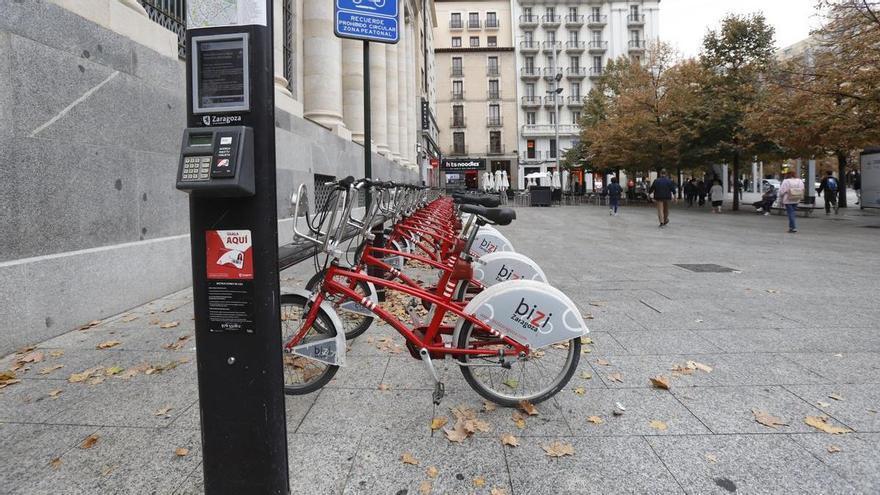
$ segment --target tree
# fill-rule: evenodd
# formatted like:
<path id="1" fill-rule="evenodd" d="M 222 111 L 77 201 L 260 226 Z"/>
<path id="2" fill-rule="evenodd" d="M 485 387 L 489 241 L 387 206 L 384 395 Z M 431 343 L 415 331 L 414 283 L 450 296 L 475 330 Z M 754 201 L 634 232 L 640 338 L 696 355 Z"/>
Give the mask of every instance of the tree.
<path id="1" fill-rule="evenodd" d="M 711 81 L 706 89 L 712 103 L 711 112 L 706 115 L 706 135 L 715 137 L 712 143 L 719 159 L 730 158 L 735 179 L 733 210 L 739 210 L 739 191 L 741 187 L 739 181 L 741 157 L 754 155 L 770 146 L 768 140 L 745 125 L 750 110 L 754 108 L 762 96 L 763 86 L 761 77 L 772 61 L 774 41 L 774 29 L 766 23 L 762 13 L 743 16 L 729 15 L 723 19 L 720 30 L 711 30 L 706 34 L 700 59 L 702 64 L 711 74 Z"/>

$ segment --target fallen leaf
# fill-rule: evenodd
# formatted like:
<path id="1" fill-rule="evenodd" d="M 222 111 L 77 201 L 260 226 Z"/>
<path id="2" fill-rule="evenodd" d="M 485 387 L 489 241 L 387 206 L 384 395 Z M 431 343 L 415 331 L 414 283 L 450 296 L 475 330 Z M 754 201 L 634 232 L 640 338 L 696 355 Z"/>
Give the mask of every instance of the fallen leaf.
<path id="1" fill-rule="evenodd" d="M 436 417 L 432 419 L 431 426 L 431 430 L 435 431 L 441 428 L 447 424 L 448 420 L 446 417 Z"/>
<path id="2" fill-rule="evenodd" d="M 778 290 L 772 289 L 766 289 L 766 292 L 771 294 L 775 294 L 778 293 Z"/>
<path id="3" fill-rule="evenodd" d="M 176 456 L 181 457 L 188 455 L 189 451 L 189 449 L 181 447 L 177 447 L 174 452 Z"/>
<path id="4" fill-rule="evenodd" d="M 44 375 L 51 373 L 56 370 L 63 368 L 63 365 L 58 364 L 60 365 L 55 365 L 44 368 L 39 371 L 39 374 Z"/>
<path id="5" fill-rule="evenodd" d="M 582 318 L 585 320 L 590 320 L 594 319 L 594 316 L 592 315 L 593 314 L 588 312 L 582 314 Z"/>
<path id="6" fill-rule="evenodd" d="M 668 380 L 664 375 L 659 375 L 650 378 L 650 382 L 654 387 L 666 390 L 669 390 L 670 386 Z"/>
<path id="7" fill-rule="evenodd" d="M 826 408 L 831 406 L 831 404 L 823 401 L 818 401 L 817 403 L 819 407 Z"/>
<path id="8" fill-rule="evenodd" d="M 99 320 L 94 320 L 90 322 L 79 327 L 78 326 L 78 330 L 86 330 L 96 326 L 100 324 L 102 322 Z"/>
<path id="9" fill-rule="evenodd" d="M 107 349 L 112 348 L 122 343 L 119 341 L 114 340 L 110 340 L 98 344 L 95 349 Z"/>
<path id="10" fill-rule="evenodd" d="M 424 480 L 422 481 L 421 481 L 418 488 L 419 492 L 420 495 L 429 495 L 432 491 L 432 482 L 428 480 Z"/>
<path id="11" fill-rule="evenodd" d="M 61 466 L 62 462 L 62 461 L 60 457 L 56 457 L 50 461 L 50 465 L 53 469 L 57 469 Z"/>
<path id="12" fill-rule="evenodd" d="M 507 491 L 502 488 L 497 487 L 493 487 L 490 492 L 490 495 L 507 495 Z"/>
<path id="13" fill-rule="evenodd" d="M 601 358 L 596 361 L 597 366 L 598 365 L 605 366 L 610 366 L 610 362 L 606 361 L 608 360 L 602 359 Z"/>
<path id="14" fill-rule="evenodd" d="M 90 449 L 95 446 L 99 439 L 99 436 L 96 434 L 92 434 L 85 439 L 80 445 L 80 449 Z"/>
<path id="15" fill-rule="evenodd" d="M 174 321 L 166 323 L 160 325 L 161 330 L 162 329 L 166 329 L 173 328 L 179 326 L 180 321 Z"/>
<path id="16" fill-rule="evenodd" d="M 595 416 L 589 416 L 586 420 L 590 422 L 597 425 L 605 423 L 604 422 L 604 421 L 601 417 L 597 416 L 593 415 Z"/>
<path id="17" fill-rule="evenodd" d="M 127 380 L 145 371 L 150 368 L 150 364 L 144 363 L 139 365 L 129 368 L 124 372 L 118 375 L 118 379 L 119 378 Z"/>
<path id="18" fill-rule="evenodd" d="M 115 366 L 107 367 L 104 371 L 105 375 L 109 376 L 113 376 L 118 374 L 124 371 L 124 368 L 121 367 L 117 365 L 113 365 Z"/>
<path id="19" fill-rule="evenodd" d="M 473 485 L 478 488 L 481 488 L 485 486 L 486 482 L 484 478 L 482 477 L 477 477 L 473 479 Z"/>
<path id="20" fill-rule="evenodd" d="M 62 389 L 53 389 L 48 392 L 48 396 L 53 399 L 57 398 L 63 391 Z"/>
<path id="21" fill-rule="evenodd" d="M 592 378 L 592 374 L 588 372 L 582 372 L 580 376 L 580 378 L 588 380 Z"/>
<path id="22" fill-rule="evenodd" d="M 698 369 L 707 373 L 709 373 L 713 371 L 713 367 L 694 361 L 687 361 L 687 366 L 690 368 Z"/>
<path id="23" fill-rule="evenodd" d="M 160 324 L 161 320 L 157 319 L 159 318 L 154 318 L 149 321 L 150 326 L 151 325 L 156 325 Z M 149 313 L 151 314 L 155 313 L 153 312 Z"/>
<path id="24" fill-rule="evenodd" d="M 75 373 L 71 375 L 67 380 L 71 383 L 77 383 L 84 382 L 89 379 L 93 375 L 104 368 L 99 367 L 95 367 L 83 371 L 79 373 Z"/>
<path id="25" fill-rule="evenodd" d="M 830 394 L 828 397 L 833 399 L 837 401 L 844 401 L 845 399 L 841 396 L 837 394 Z"/>
<path id="26" fill-rule="evenodd" d="M 154 412 L 154 415 L 157 416 L 166 418 L 170 417 L 168 413 L 173 409 L 173 408 L 169 406 L 165 406 L 165 407 L 160 408 Z"/>
<path id="27" fill-rule="evenodd" d="M 583 387 L 577 387 L 573 389 L 574 393 L 578 395 L 585 395 L 585 388 Z"/>
<path id="28" fill-rule="evenodd" d="M 594 343 L 590 337 L 582 336 L 581 339 L 581 343 L 585 345 L 589 345 Z"/>
<path id="29" fill-rule="evenodd" d="M 104 382 L 105 380 L 106 379 L 102 376 L 95 376 L 91 378 L 86 382 L 90 385 L 97 385 Z"/>
<path id="30" fill-rule="evenodd" d="M 378 390 L 382 391 L 386 391 L 390 390 L 391 387 L 388 385 L 384 383 L 380 383 L 378 387 Z"/>
<path id="31" fill-rule="evenodd" d="M 465 405 L 459 405 L 450 409 L 454 417 L 458 420 L 462 421 L 476 418 L 476 412 L 474 409 L 470 408 Z"/>
<path id="32" fill-rule="evenodd" d="M 426 474 L 429 478 L 433 479 L 437 477 L 439 473 L 439 471 L 435 466 L 431 466 L 426 469 Z"/>
<path id="33" fill-rule="evenodd" d="M 711 454 L 706 454 L 705 456 L 707 461 L 711 463 L 715 463 L 717 462 L 717 458 L 715 455 Z"/>
<path id="34" fill-rule="evenodd" d="M 542 447 L 545 452 L 547 456 L 559 458 L 559 457 L 568 456 L 574 455 L 574 450 L 572 444 L 568 443 L 564 443 L 557 440 L 548 445 Z"/>
<path id="35" fill-rule="evenodd" d="M 118 466 L 112 465 L 108 465 L 103 468 L 101 472 L 101 475 L 105 477 L 109 476 L 116 468 Z"/>
<path id="36" fill-rule="evenodd" d="M 496 410 L 497 406 L 493 403 L 488 401 L 484 401 L 482 410 L 485 412 L 490 412 Z"/>
<path id="37" fill-rule="evenodd" d="M 62 350 L 54 350 L 56 351 L 51 351 L 50 354 L 51 357 L 56 358 L 64 355 L 64 351 Z"/>
<path id="38" fill-rule="evenodd" d="M 406 464 L 415 465 L 419 465 L 419 461 L 413 457 L 410 453 L 406 452 L 401 455 L 401 461 Z"/>
<path id="39" fill-rule="evenodd" d="M 509 433 L 506 433 L 501 436 L 501 441 L 502 445 L 510 446 L 512 447 L 516 447 L 520 445 L 518 439 L 513 435 Z"/>
<path id="40" fill-rule="evenodd" d="M 838 446 L 834 445 L 830 445 L 829 447 L 828 445 L 827 451 L 830 453 L 837 453 L 842 451 L 842 449 Z"/>
<path id="41" fill-rule="evenodd" d="M 514 411 L 512 414 L 512 419 L 517 427 L 520 429 L 524 429 L 526 426 L 525 418 L 518 411 Z"/>
<path id="42" fill-rule="evenodd" d="M 20 382 L 21 380 L 16 378 L 17 376 L 15 372 L 10 370 L 0 372 L 0 389 L 4 388 L 9 385 L 15 384 Z"/>
<path id="43" fill-rule="evenodd" d="M 526 400 L 519 401 L 518 407 L 521 411 L 525 412 L 528 416 L 538 415 L 539 413 L 536 407 L 530 402 Z"/>
<path id="44" fill-rule="evenodd" d="M 443 430 L 446 435 L 447 439 L 451 442 L 459 443 L 464 441 L 469 435 L 467 431 L 465 430 L 463 422 L 459 421 L 461 422 L 457 422 L 453 429 L 445 428 Z"/>
<path id="45" fill-rule="evenodd" d="M 20 364 L 30 364 L 37 363 L 43 361 L 44 357 L 43 352 L 37 351 L 33 352 L 30 352 L 16 359 L 16 362 Z"/>
<path id="46" fill-rule="evenodd" d="M 623 383 L 623 377 L 621 373 L 617 372 L 618 373 L 613 373 L 608 375 L 609 380 L 614 381 L 621 383 Z"/>
<path id="47" fill-rule="evenodd" d="M 807 416 L 804 421 L 808 425 L 813 427 L 821 431 L 831 434 L 843 434 L 852 432 L 852 429 L 835 426 L 827 422 L 829 418 L 826 416 Z"/>
<path id="48" fill-rule="evenodd" d="M 589 347 L 583 347 L 581 350 L 581 354 L 588 354 L 592 353 L 592 349 Z"/>
<path id="49" fill-rule="evenodd" d="M 130 322 L 135 320 L 139 318 L 138 317 L 137 315 L 129 315 L 122 318 L 121 319 L 122 322 Z"/>
<path id="50" fill-rule="evenodd" d="M 516 389 L 518 385 L 518 380 L 510 378 L 509 378 L 505 380 L 501 383 L 512 389 Z"/>
<path id="51" fill-rule="evenodd" d="M 167 350 L 180 350 L 186 343 L 190 339 L 190 335 L 179 336 L 176 341 L 168 344 L 164 344 L 162 347 Z"/>
<path id="52" fill-rule="evenodd" d="M 597 307 L 602 307 L 606 305 L 607 303 L 603 301 L 597 301 L 596 302 L 592 302 L 588 303 L 592 306 Z"/>
<path id="53" fill-rule="evenodd" d="M 668 425 L 664 422 L 659 420 L 652 420 L 649 424 L 650 427 L 659 431 L 664 431 L 668 429 Z"/>
<path id="54" fill-rule="evenodd" d="M 759 410 L 753 408 L 752 412 L 754 416 L 755 421 L 761 424 L 775 429 L 779 426 L 788 426 L 788 423 L 786 423 L 781 419 Z"/>

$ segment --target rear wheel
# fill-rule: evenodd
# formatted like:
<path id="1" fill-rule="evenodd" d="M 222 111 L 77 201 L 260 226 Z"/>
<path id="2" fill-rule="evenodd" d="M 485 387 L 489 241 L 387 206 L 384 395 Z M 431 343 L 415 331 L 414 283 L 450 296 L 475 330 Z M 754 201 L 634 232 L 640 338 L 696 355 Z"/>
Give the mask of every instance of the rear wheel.
<path id="1" fill-rule="evenodd" d="M 368 330 L 374 320 L 369 310 L 356 301 L 342 294 L 333 294 L 327 296 L 325 300 L 331 304 L 342 322 L 346 340 L 350 340 L 359 336 Z M 325 278 L 326 269 L 318 272 L 306 283 L 306 289 L 311 292 L 315 290 Z M 369 284 L 360 280 L 355 283 L 354 292 L 371 300 L 372 291 Z M 349 286 L 350 282 L 347 276 L 337 275 L 334 280 L 341 285 Z"/>
<path id="2" fill-rule="evenodd" d="M 319 389 L 328 383 L 338 370 L 338 366 L 328 364 L 284 351 L 282 356 L 283 360 L 284 393 L 290 395 L 300 395 L 310 393 Z M 303 296 L 295 294 L 282 294 L 281 302 L 282 345 L 288 343 L 299 331 L 304 323 L 308 312 L 307 307 L 308 299 Z M 327 313 L 320 308 L 316 319 L 298 345 L 326 339 L 335 336 L 338 330 Z"/>
<path id="3" fill-rule="evenodd" d="M 578 365 L 581 352 L 581 340 L 577 338 L 532 351 L 528 356 L 520 358 L 514 357 L 510 367 L 506 368 L 499 363 L 497 356 L 471 356 L 465 355 L 459 358 L 461 363 L 475 366 L 459 366 L 465 379 L 472 388 L 483 397 L 502 406 L 514 407 L 524 400 L 536 404 L 552 397 L 567 385 Z M 488 333 L 466 321 L 460 332 L 457 344 L 460 348 L 499 351 L 513 349 L 499 338 Z"/>

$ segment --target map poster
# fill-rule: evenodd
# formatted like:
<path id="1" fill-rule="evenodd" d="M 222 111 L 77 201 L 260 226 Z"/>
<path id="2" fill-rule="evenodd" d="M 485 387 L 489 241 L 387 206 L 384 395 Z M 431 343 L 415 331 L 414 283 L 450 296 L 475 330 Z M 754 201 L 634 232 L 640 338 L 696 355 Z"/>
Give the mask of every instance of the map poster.
<path id="1" fill-rule="evenodd" d="M 187 29 L 241 25 L 267 25 L 267 0 L 187 0 Z"/>

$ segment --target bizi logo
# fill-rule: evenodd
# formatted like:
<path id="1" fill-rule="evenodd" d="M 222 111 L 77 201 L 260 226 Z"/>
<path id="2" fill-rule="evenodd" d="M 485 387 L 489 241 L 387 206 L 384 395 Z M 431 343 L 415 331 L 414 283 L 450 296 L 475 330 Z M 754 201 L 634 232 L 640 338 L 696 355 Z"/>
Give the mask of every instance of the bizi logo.
<path id="1" fill-rule="evenodd" d="M 509 268 L 505 265 L 503 263 L 501 268 L 496 276 L 496 281 L 516 280 L 522 278 L 520 275 L 516 274 L 512 268 Z"/>
<path id="2" fill-rule="evenodd" d="M 546 313 L 540 310 L 537 305 L 533 305 L 526 302 L 525 298 L 521 298 L 521 300 L 511 317 L 512 320 L 519 324 L 525 329 L 544 334 L 552 331 L 553 325 L 549 323 L 553 313 Z"/>

